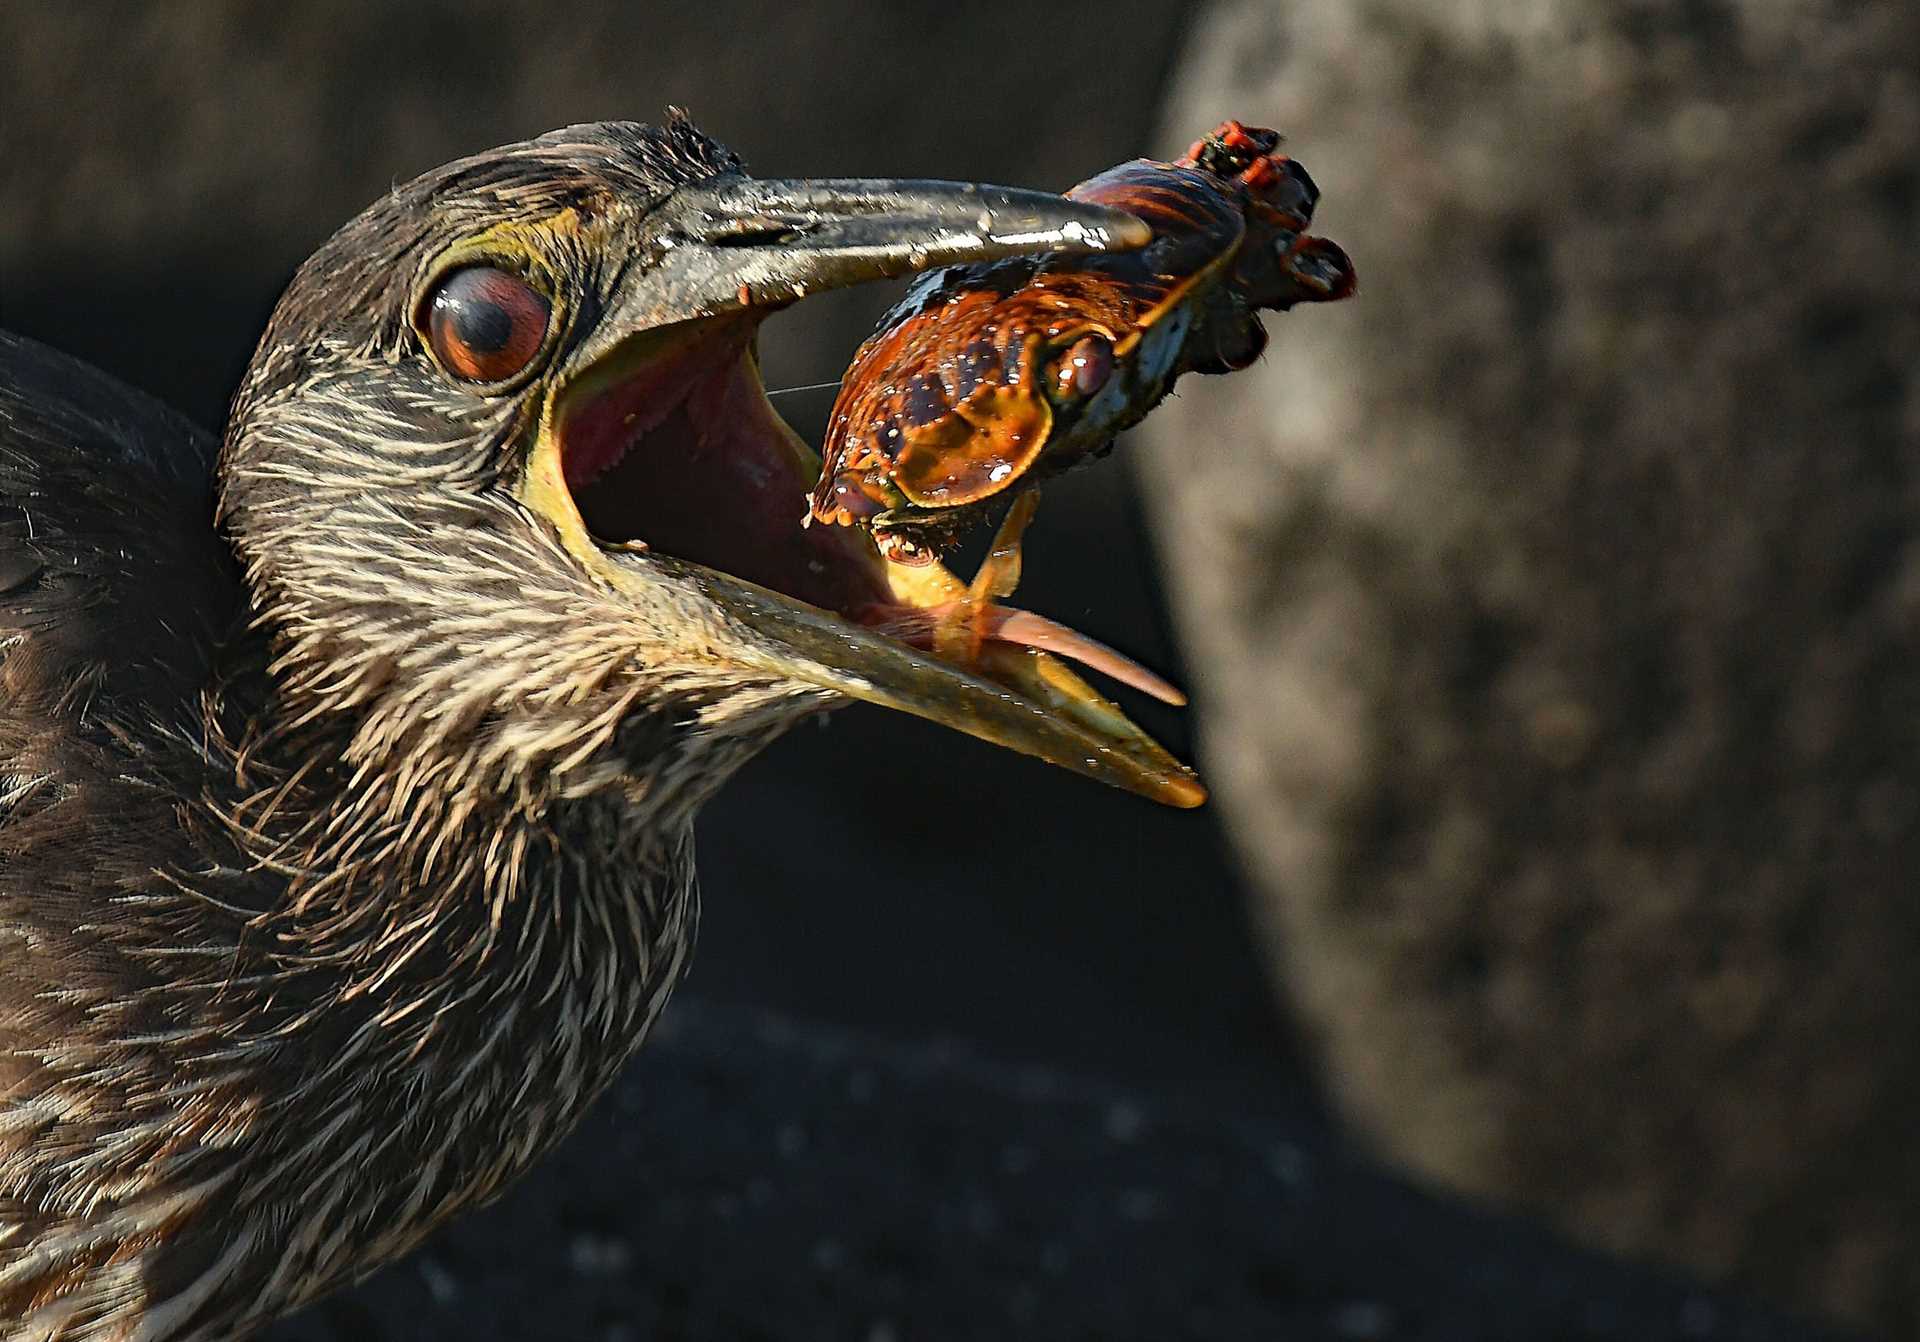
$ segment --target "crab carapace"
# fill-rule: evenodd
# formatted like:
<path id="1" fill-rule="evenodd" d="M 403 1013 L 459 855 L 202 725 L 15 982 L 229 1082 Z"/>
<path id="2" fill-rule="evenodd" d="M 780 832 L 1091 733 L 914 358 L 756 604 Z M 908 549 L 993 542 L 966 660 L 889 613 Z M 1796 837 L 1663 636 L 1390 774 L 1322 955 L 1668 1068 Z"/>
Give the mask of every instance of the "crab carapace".
<path id="1" fill-rule="evenodd" d="M 1028 257 L 944 268 L 921 277 L 854 356 L 829 419 L 821 475 L 808 503 L 814 521 L 865 527 L 892 557 L 909 563 L 931 558 L 1004 495 L 1036 484 L 1110 448 L 1115 435 L 1150 413 L 1183 372 L 1225 373 L 1253 363 L 1266 344 L 1259 312 L 1345 298 L 1355 291 L 1354 268 L 1339 246 L 1306 233 L 1319 192 L 1303 167 L 1278 151 L 1279 134 L 1227 121 L 1173 162 L 1131 160 L 1072 188 L 1066 196 L 1127 211 L 1148 222 L 1155 236 L 1143 249 L 1086 256 Z"/>
<path id="2" fill-rule="evenodd" d="M 1126 162 L 1068 190 L 1066 197 L 1126 211 L 1148 223 L 1154 235 L 1145 248 L 1089 255 L 1025 257 L 936 269 L 920 278 L 855 354 L 828 421 L 820 476 L 808 499 L 808 522 L 863 528 L 888 560 L 895 588 L 913 599 L 875 612 L 873 621 L 955 660 L 975 660 L 994 644 L 1023 644 L 1074 658 L 1168 702 L 1185 702 L 1177 690 L 1121 656 L 1041 617 L 1000 605 L 1018 580 L 1020 536 L 1032 516 L 1035 485 L 1111 448 L 1116 435 L 1149 414 L 1183 372 L 1226 373 L 1252 364 L 1267 343 L 1260 312 L 1346 298 L 1355 291 L 1354 267 L 1340 246 L 1306 233 L 1320 192 L 1302 165 L 1279 151 L 1279 134 L 1229 121 L 1194 143 L 1180 160 Z M 958 536 L 1016 493 L 986 563 L 965 589 L 936 560 Z"/>

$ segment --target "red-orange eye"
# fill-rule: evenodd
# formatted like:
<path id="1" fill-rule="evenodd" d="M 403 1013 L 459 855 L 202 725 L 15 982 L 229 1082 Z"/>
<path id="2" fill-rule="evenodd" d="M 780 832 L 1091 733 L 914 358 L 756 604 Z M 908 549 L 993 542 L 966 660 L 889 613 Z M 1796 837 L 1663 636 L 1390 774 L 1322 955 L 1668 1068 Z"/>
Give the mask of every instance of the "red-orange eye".
<path id="1" fill-rule="evenodd" d="M 524 370 L 543 346 L 550 315 L 549 301 L 518 275 L 491 266 L 475 265 L 459 269 L 443 280 L 432 294 L 426 324 L 434 352 L 444 367 L 460 378 L 476 382 L 499 382 Z"/>

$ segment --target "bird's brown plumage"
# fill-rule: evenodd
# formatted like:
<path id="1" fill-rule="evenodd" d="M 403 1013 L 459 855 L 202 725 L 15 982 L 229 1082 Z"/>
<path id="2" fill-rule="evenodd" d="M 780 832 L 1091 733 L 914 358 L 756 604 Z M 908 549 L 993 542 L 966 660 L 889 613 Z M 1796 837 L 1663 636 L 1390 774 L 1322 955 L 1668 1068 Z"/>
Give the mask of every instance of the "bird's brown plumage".
<path id="1" fill-rule="evenodd" d="M 447 166 L 393 191 L 335 236 L 292 279 L 241 385 L 221 449 L 158 405 L 51 351 L 0 335 L 0 1332 L 9 1342 L 232 1339 L 404 1251 L 446 1217 L 491 1195 L 560 1137 L 638 1045 L 687 961 L 696 919 L 691 820 L 702 800 L 780 730 L 851 695 L 903 707 L 1134 786 L 1162 787 L 1164 758 L 1109 709 L 1052 687 L 1044 705 L 845 621 L 797 594 L 864 591 L 879 560 L 841 537 L 796 539 L 804 483 L 713 520 L 719 554 L 754 526 L 778 528 L 757 553 L 795 556 L 771 591 L 692 563 L 589 534 L 561 459 L 608 390 L 681 398 L 679 438 L 651 438 L 650 404 L 635 400 L 608 453 L 688 451 L 689 472 L 716 442 L 783 488 L 805 453 L 765 414 L 746 344 L 760 316 L 808 291 L 962 257 L 1104 243 L 1127 217 L 1029 194 L 925 182 L 760 183 L 680 118 L 657 130 L 621 123 L 576 127 Z M 438 365 L 420 331 L 421 298 L 461 265 L 485 261 L 538 288 L 553 320 L 525 374 L 477 385 Z M 701 395 L 739 423 L 686 423 Z"/>
<path id="2" fill-rule="evenodd" d="M 628 613 L 580 609 L 603 595 L 494 488 L 515 407 L 447 396 L 434 414 L 393 401 L 425 383 L 368 391 L 404 339 L 391 289 L 432 241 L 405 231 L 428 211 L 447 230 L 600 190 L 662 190 L 727 164 L 680 127 L 659 136 L 618 133 L 589 160 L 570 142 L 520 158 L 453 168 L 384 200 L 305 267 L 280 308 L 237 404 L 220 491 L 236 545 L 217 539 L 207 440 L 162 409 L 63 357 L 12 339 L 0 346 L 0 531 L 8 561 L 0 612 L 0 1319 L 7 1338 L 229 1337 L 393 1256 L 454 1210 L 485 1197 L 553 1141 L 631 1053 L 685 962 L 695 918 L 689 814 L 726 765 L 801 711 L 798 703 L 735 702 L 711 667 L 673 689 L 674 668 L 635 669 L 632 645 L 606 638 Z M 745 730 L 689 734 L 703 714 Z"/>

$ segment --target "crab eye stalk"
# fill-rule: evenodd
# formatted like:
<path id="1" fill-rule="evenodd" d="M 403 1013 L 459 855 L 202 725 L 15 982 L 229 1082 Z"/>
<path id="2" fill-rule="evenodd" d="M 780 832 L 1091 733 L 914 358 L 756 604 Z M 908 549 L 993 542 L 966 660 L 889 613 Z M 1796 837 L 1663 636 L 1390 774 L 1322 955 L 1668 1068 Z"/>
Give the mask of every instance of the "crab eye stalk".
<path id="1" fill-rule="evenodd" d="M 435 357 L 449 373 L 467 382 L 496 384 L 524 371 L 544 346 L 551 310 L 549 300 L 519 275 L 488 265 L 469 265 L 454 271 L 437 283 L 426 303 L 425 326 Z"/>

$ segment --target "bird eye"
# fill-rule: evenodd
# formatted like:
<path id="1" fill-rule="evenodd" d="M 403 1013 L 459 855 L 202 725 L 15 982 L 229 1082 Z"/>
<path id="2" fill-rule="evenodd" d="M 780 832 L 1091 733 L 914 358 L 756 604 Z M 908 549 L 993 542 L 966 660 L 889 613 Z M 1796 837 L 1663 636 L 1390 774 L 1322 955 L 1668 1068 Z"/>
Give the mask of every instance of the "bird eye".
<path id="1" fill-rule="evenodd" d="M 435 354 L 446 370 L 469 382 L 498 382 L 525 370 L 543 346 L 550 317 L 550 305 L 547 298 L 516 274 L 488 265 L 471 265 L 455 271 L 441 281 L 431 294 L 425 326 Z"/>

